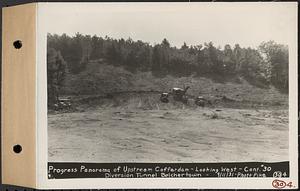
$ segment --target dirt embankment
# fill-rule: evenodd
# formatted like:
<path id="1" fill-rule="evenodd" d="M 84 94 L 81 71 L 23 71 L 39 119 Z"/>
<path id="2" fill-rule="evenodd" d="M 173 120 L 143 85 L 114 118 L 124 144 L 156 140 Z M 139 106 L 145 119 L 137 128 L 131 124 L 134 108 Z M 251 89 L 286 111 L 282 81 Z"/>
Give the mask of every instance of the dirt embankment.
<path id="1" fill-rule="evenodd" d="M 86 110 L 100 108 L 107 109 L 111 108 L 132 110 L 130 109 L 153 110 L 162 110 L 185 109 L 196 109 L 201 107 L 195 104 L 195 96 L 188 94 L 188 103 L 183 103 L 179 101 L 175 101 L 171 95 L 169 98 L 169 102 L 165 103 L 161 102 L 160 99 L 161 92 L 157 91 L 127 91 L 125 92 L 117 92 L 105 94 L 101 95 L 71 96 L 72 104 L 71 110 L 67 110 L 57 111 L 56 113 L 77 111 L 82 112 Z M 287 106 L 285 102 L 266 102 L 263 100 L 252 101 L 235 99 L 222 95 L 224 96 L 204 96 L 205 100 L 205 107 L 212 108 L 224 108 L 247 109 L 270 109 L 274 110 L 281 109 L 287 109 Z"/>

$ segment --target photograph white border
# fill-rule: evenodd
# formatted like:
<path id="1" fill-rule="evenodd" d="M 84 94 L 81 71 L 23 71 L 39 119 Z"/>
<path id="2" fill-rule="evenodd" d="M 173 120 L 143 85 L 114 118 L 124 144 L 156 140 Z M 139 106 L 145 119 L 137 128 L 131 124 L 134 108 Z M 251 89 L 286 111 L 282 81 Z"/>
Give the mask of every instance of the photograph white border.
<path id="1" fill-rule="evenodd" d="M 144 188 L 161 189 L 165 188 L 182 189 L 186 188 L 193 189 L 210 189 L 214 188 L 235 189 L 272 189 L 272 182 L 275 178 L 145 178 L 141 179 L 137 178 L 116 178 L 110 179 L 106 178 L 60 179 L 48 179 L 47 165 L 48 161 L 48 147 L 47 124 L 47 69 L 46 64 L 47 34 L 49 30 L 49 25 L 45 22 L 47 17 L 55 15 L 55 12 L 48 12 L 47 6 L 51 4 L 51 6 L 57 6 L 57 9 L 71 8 L 73 6 L 81 6 L 83 3 L 38 3 L 37 10 L 37 71 L 37 95 L 37 109 L 37 162 L 37 185 L 39 189 L 74 189 L 78 188 L 83 189 L 138 189 Z M 298 48 L 297 29 L 297 2 L 252 2 L 251 5 L 263 6 L 266 4 L 280 4 L 291 7 L 291 12 L 295 17 L 295 25 L 290 27 L 293 32 L 289 46 L 289 148 L 290 170 L 290 178 L 280 178 L 285 181 L 292 181 L 294 186 L 298 187 L 298 124 L 298 89 L 297 74 L 298 68 L 297 52 Z M 169 6 L 176 6 L 179 10 L 181 5 L 189 3 L 168 3 Z M 210 2 L 211 5 L 219 4 L 227 6 L 233 3 L 222 3 Z M 96 3 L 84 3 L 85 5 L 94 6 Z M 112 7 L 117 4 L 120 5 L 123 3 L 109 3 Z M 144 4 L 146 7 L 148 3 L 139 3 L 139 5 Z M 240 4 L 247 6 L 245 2 Z M 191 6 L 198 3 L 190 3 Z M 155 3 L 159 5 L 164 3 Z M 74 23 L 67 23 L 69 25 Z"/>

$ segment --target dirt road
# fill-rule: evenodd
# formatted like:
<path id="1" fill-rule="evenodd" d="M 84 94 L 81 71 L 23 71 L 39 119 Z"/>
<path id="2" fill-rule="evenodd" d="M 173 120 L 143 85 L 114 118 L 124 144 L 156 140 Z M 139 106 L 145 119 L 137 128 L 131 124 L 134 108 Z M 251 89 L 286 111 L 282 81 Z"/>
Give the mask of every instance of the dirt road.
<path id="1" fill-rule="evenodd" d="M 283 161 L 288 160 L 288 110 L 265 110 L 220 108 L 221 112 L 217 108 L 177 109 L 167 110 L 155 109 L 151 110 L 135 109 L 127 110 L 123 108 L 103 108 L 99 107 L 80 112 L 53 114 L 48 114 L 49 152 L 49 161 L 108 162 L 213 162 L 258 161 Z"/>

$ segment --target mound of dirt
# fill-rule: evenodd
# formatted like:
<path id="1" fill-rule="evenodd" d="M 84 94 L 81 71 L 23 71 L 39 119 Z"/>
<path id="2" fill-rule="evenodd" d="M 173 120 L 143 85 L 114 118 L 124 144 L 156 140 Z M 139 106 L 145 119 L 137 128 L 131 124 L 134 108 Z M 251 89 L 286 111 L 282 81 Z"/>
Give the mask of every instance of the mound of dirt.
<path id="1" fill-rule="evenodd" d="M 160 92 L 149 92 L 126 92 L 110 93 L 109 96 L 99 96 L 91 97 L 93 96 L 82 98 L 74 98 L 74 102 L 77 107 L 82 107 L 86 109 L 88 108 L 101 107 L 103 108 L 114 107 L 121 109 L 125 109 L 128 110 L 133 109 L 154 110 L 177 109 L 182 109 L 187 108 L 198 107 L 193 103 L 189 102 L 186 104 L 176 101 L 172 97 L 168 103 L 164 103 L 160 101 Z"/>
<path id="2" fill-rule="evenodd" d="M 131 92 L 118 92 L 95 96 L 76 96 L 72 97 L 72 110 L 59 111 L 58 113 L 64 112 L 81 111 L 81 112 L 89 110 L 99 109 L 109 109 L 111 108 L 130 111 L 131 110 L 167 110 L 188 109 L 192 109 L 203 108 L 195 104 L 195 100 L 193 96 L 189 95 L 187 96 L 189 97 L 187 103 L 182 102 L 174 100 L 172 96 L 169 97 L 169 103 L 164 103 L 160 101 L 160 97 L 161 93 L 153 91 L 133 91 Z M 206 99 L 205 107 L 212 108 L 236 108 L 240 109 L 244 108 L 255 109 L 277 108 L 280 109 L 286 107 L 281 105 L 273 106 L 275 105 L 267 105 L 261 102 L 245 101 L 241 101 L 232 99 L 225 96 L 221 97 L 214 97 L 210 96 L 212 97 Z"/>

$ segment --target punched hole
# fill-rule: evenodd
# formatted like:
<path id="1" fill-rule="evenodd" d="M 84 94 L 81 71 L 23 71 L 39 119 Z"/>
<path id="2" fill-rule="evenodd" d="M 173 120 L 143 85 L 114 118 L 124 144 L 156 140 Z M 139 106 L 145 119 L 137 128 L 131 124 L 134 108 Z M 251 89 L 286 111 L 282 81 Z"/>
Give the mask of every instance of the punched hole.
<path id="1" fill-rule="evenodd" d="M 22 146 L 20 145 L 14 145 L 13 147 L 13 151 L 18 154 L 19 153 L 22 151 Z"/>
<path id="2" fill-rule="evenodd" d="M 16 49 L 20 49 L 22 46 L 22 42 L 19 40 L 15 40 L 17 41 L 14 41 L 13 45 Z"/>

